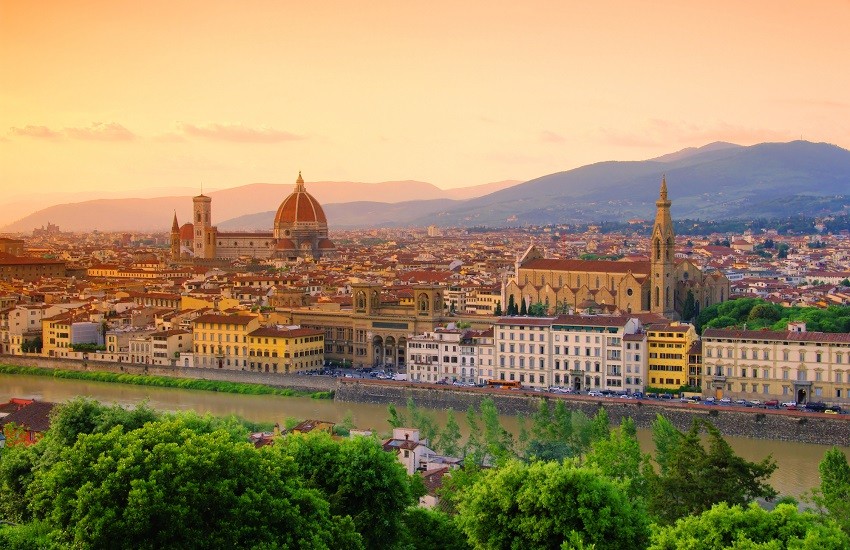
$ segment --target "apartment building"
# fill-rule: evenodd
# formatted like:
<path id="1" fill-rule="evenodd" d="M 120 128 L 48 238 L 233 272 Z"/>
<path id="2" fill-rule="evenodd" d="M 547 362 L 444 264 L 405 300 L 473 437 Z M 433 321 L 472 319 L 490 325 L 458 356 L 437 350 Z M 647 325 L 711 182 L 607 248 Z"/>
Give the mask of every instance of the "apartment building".
<path id="1" fill-rule="evenodd" d="M 497 380 L 513 382 L 532 388 L 545 388 L 552 385 L 569 387 L 577 391 L 600 389 L 622 392 L 641 390 L 643 366 L 643 338 L 633 338 L 641 329 L 639 319 L 624 316 L 590 315 L 562 315 L 557 317 L 505 317 L 498 320 L 494 328 L 494 340 L 497 363 Z M 626 364 L 630 369 L 628 385 L 626 381 Z"/>
<path id="2" fill-rule="evenodd" d="M 249 368 L 248 341 L 248 334 L 261 327 L 259 316 L 248 314 L 231 315 L 215 314 L 206 314 L 198 317 L 193 321 L 192 328 L 194 352 L 193 366 L 204 368 L 223 368 L 236 369 Z"/>
<path id="3" fill-rule="evenodd" d="M 408 338 L 405 361 L 410 380 L 426 382 L 455 381 L 464 373 L 468 375 L 466 369 L 470 368 L 474 370 L 474 366 L 464 367 L 463 372 L 459 371 L 461 360 L 461 342 L 463 331 L 456 329 L 446 329 L 438 328 L 432 331 Z M 469 361 L 471 353 L 468 345 L 466 352 L 463 356 L 465 364 Z M 474 373 L 469 377 L 475 379 Z"/>
<path id="4" fill-rule="evenodd" d="M 253 371 L 290 373 L 318 368 L 324 364 L 325 334 L 322 330 L 294 327 L 262 327 L 248 333 L 248 369 Z"/>
<path id="5" fill-rule="evenodd" d="M 704 374 L 704 394 L 712 396 L 762 400 L 771 399 L 801 403 L 812 402 L 850 403 L 850 333 L 834 333 L 808 332 L 804 323 L 789 323 L 787 331 L 724 329 L 706 329 L 703 334 L 702 343 Z"/>
<path id="6" fill-rule="evenodd" d="M 677 390 L 689 382 L 689 352 L 692 346 L 697 339 L 697 335 L 693 325 L 675 322 L 667 324 L 655 324 L 648 327 L 646 331 L 647 335 L 648 359 L 647 386 L 652 388 Z"/>

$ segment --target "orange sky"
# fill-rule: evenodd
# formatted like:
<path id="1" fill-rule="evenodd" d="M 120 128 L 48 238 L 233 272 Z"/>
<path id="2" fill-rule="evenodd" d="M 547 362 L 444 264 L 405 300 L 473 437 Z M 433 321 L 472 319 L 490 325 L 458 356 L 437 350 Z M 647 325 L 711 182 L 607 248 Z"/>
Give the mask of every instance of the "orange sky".
<path id="1" fill-rule="evenodd" d="M 153 187 L 223 188 L 257 181 L 291 183 L 300 169 L 309 180 L 377 181 L 415 179 L 450 188 L 506 179 L 527 179 L 597 161 L 642 159 L 718 140 L 747 144 L 804 138 L 850 147 L 850 1 L 581 2 L 563 1 L 263 1 L 217 2 L 206 0 L 53 2 L 0 0 L 0 184 L 7 195 L 78 190 L 131 191 Z"/>

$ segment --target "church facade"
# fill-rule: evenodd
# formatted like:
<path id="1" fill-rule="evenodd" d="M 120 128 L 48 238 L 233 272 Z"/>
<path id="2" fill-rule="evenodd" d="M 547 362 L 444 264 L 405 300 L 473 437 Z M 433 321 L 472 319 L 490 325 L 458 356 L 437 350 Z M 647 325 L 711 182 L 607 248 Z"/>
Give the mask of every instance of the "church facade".
<path id="1" fill-rule="evenodd" d="M 531 246 L 518 261 L 515 268 L 515 277 L 505 284 L 505 308 L 512 301 L 518 308 L 525 300 L 526 306 L 541 302 L 550 313 L 565 313 L 570 310 L 578 312 L 589 311 L 615 313 L 655 313 L 673 319 L 680 317 L 689 292 L 693 295 L 695 311 L 729 299 L 730 281 L 720 272 L 703 273 L 692 261 L 675 259 L 675 240 L 666 183 L 666 179 L 662 179 L 655 220 L 650 240 L 650 259 L 646 261 L 619 261 L 547 259 L 536 247 Z"/>
<path id="2" fill-rule="evenodd" d="M 279 259 L 294 261 L 300 258 L 320 258 L 335 253 L 335 245 L 328 237 L 327 219 L 321 206 L 315 198 L 307 192 L 300 172 L 293 192 L 284 199 L 276 213 L 273 230 L 269 232 L 221 232 L 212 223 L 212 198 L 202 194 L 193 198 L 193 221 L 180 226 L 175 213 L 172 225 L 170 242 L 172 259 L 176 261 L 193 259 L 204 260 L 229 260 L 245 257 L 264 259 Z"/>

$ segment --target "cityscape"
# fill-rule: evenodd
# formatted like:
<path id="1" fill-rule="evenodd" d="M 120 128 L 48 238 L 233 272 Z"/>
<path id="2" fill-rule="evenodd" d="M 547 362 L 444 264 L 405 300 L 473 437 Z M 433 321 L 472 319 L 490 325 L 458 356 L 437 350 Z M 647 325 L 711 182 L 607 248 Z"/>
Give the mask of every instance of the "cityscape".
<path id="1" fill-rule="evenodd" d="M 653 548 L 850 548 L 850 153 L 846 74 L 816 56 L 845 47 L 850 8 L 839 1 L 822 10 L 728 5 L 726 14 L 696 6 L 589 7 L 543 2 L 538 10 L 522 7 L 388 5 L 380 7 L 256 5 L 257 14 L 192 2 L 174 6 L 155 2 L 148 13 L 126 6 L 55 7 L 43 22 L 29 8 L 6 6 L 0 27 L 0 71 L 13 77 L 2 93 L 0 143 L 0 412 L 0 546 L 11 548 Z M 659 23 L 680 46 L 636 32 L 628 19 Z M 699 39 L 721 30 L 729 44 L 709 47 Z M 589 45 L 601 27 L 611 43 Z M 797 37 L 785 44 L 776 28 Z"/>

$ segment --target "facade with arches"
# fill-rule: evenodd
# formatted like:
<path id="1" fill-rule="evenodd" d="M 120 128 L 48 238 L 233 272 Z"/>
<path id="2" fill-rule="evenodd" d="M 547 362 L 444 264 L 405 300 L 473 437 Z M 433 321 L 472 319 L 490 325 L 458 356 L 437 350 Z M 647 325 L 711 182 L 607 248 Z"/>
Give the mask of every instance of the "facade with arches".
<path id="1" fill-rule="evenodd" d="M 650 239 L 650 261 L 620 261 L 547 259 L 537 247 L 530 246 L 515 265 L 516 276 L 507 282 L 504 293 L 506 306 L 512 301 L 518 308 L 524 300 L 527 306 L 537 303 L 543 304 L 549 314 L 587 311 L 607 313 L 657 313 L 674 320 L 680 316 L 689 292 L 693 295 L 696 310 L 727 300 L 730 292 L 730 281 L 719 271 L 704 274 L 691 260 L 677 260 L 675 256 L 675 238 L 670 210 L 671 202 L 668 198 L 666 179 L 662 179 L 653 230 Z"/>

